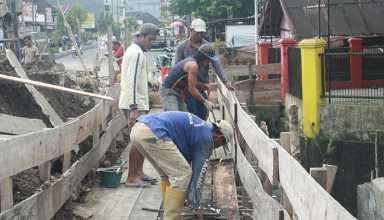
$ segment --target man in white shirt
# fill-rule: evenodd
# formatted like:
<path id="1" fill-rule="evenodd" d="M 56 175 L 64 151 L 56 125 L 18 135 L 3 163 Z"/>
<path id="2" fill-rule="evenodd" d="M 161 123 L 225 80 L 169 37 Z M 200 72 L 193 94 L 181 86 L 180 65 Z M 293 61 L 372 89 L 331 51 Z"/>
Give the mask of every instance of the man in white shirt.
<path id="1" fill-rule="evenodd" d="M 139 31 L 135 33 L 136 39 L 126 50 L 123 59 L 121 69 L 121 90 L 119 102 L 119 108 L 123 111 L 131 127 L 134 123 L 139 115 L 148 113 L 149 109 L 148 82 L 148 65 L 145 51 L 151 48 L 153 41 L 155 41 L 160 29 L 155 25 L 150 23 L 144 23 Z M 136 146 L 132 146 L 129 158 L 129 168 L 128 177 L 126 182 L 126 186 L 131 187 L 144 187 L 157 180 L 145 175 L 143 171 L 143 166 L 144 158 L 136 148 Z"/>

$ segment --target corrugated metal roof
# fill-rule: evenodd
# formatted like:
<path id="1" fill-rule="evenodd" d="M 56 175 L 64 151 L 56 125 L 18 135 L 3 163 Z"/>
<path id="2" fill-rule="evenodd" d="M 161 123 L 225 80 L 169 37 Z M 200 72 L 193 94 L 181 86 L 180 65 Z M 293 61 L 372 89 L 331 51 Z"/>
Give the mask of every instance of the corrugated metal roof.
<path id="1" fill-rule="evenodd" d="M 384 0 L 330 0 L 330 34 L 340 36 L 366 35 L 379 34 L 384 34 L 384 26 L 382 23 L 384 19 Z M 318 0 L 280 0 L 283 7 L 287 9 L 288 15 L 292 22 L 295 29 L 294 32 L 297 38 L 312 37 L 318 35 L 319 18 L 318 9 Z M 320 13 L 321 35 L 328 35 L 327 24 L 328 14 L 327 5 L 327 1 L 321 0 Z"/>

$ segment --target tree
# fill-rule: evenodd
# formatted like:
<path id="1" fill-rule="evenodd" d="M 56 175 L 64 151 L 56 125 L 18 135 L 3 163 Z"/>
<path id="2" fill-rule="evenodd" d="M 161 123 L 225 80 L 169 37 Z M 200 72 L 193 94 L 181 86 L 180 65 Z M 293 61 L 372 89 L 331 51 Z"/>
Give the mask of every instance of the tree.
<path id="1" fill-rule="evenodd" d="M 230 0 L 170 0 L 170 9 L 172 13 L 179 15 L 193 15 L 197 17 L 200 17 L 206 20 L 212 20 L 221 18 L 244 17 L 252 16 L 254 13 L 254 0 L 240 0 L 236 1 Z"/>

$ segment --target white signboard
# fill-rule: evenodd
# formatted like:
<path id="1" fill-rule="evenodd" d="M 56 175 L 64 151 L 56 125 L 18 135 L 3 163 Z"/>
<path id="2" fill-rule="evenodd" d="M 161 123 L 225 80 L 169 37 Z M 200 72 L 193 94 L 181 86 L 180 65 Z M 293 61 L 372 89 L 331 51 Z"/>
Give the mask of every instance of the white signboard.
<path id="1" fill-rule="evenodd" d="M 255 44 L 255 29 L 254 25 L 226 25 L 225 28 L 225 42 L 227 47 L 237 47 L 250 46 Z"/>

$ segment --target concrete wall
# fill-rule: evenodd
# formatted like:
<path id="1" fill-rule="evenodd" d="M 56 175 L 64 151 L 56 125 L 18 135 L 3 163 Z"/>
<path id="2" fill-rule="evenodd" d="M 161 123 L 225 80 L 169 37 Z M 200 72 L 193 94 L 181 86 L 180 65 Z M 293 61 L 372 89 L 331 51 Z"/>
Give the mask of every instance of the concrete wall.
<path id="1" fill-rule="evenodd" d="M 328 105 L 321 108 L 320 113 L 321 117 L 320 122 L 321 120 L 320 134 L 326 137 L 333 137 L 339 140 L 344 139 L 364 141 L 368 141 L 373 140 L 374 130 L 384 130 L 384 106 L 380 106 L 348 105 Z"/>
<path id="2" fill-rule="evenodd" d="M 357 197 L 358 219 L 361 220 L 384 220 L 384 178 L 379 178 L 373 180 L 369 183 L 362 184 L 357 187 Z"/>

